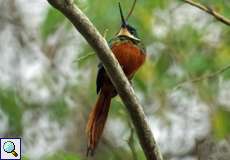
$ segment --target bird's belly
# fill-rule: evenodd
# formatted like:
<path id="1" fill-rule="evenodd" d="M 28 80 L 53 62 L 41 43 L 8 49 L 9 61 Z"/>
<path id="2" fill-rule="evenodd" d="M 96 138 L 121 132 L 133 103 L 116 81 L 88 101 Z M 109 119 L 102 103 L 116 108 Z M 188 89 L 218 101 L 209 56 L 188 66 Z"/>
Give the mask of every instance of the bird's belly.
<path id="1" fill-rule="evenodd" d="M 120 64 L 124 72 L 129 79 L 131 79 L 133 75 L 144 62 L 145 60 L 145 55 L 139 48 L 135 46 L 131 43 L 129 42 L 125 42 L 127 43 L 123 43 L 116 45 L 113 46 L 112 49 L 113 52 Z"/>

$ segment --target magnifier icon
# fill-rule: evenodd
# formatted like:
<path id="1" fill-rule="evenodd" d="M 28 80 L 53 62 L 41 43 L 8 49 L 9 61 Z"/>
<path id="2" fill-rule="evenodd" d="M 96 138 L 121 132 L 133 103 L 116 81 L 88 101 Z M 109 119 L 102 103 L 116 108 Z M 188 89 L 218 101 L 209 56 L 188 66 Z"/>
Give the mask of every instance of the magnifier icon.
<path id="1" fill-rule="evenodd" d="M 10 153 L 14 155 L 16 158 L 18 156 L 17 152 L 15 150 L 15 146 L 13 142 L 11 141 L 6 141 L 3 145 L 3 150 L 8 153 Z"/>

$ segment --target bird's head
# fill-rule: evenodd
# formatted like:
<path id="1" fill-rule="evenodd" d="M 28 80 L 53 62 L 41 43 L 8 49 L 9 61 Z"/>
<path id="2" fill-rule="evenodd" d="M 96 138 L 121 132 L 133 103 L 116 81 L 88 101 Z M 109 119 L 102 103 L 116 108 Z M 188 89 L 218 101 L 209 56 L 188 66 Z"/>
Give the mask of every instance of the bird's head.
<path id="1" fill-rule="evenodd" d="M 123 15 L 122 9 L 120 3 L 119 4 L 119 8 L 121 19 L 121 26 L 120 30 L 117 35 L 118 36 L 125 36 L 131 39 L 138 41 L 140 41 L 139 37 L 138 36 L 137 30 L 132 26 L 128 24 L 127 19 L 127 18 L 125 19 Z"/>

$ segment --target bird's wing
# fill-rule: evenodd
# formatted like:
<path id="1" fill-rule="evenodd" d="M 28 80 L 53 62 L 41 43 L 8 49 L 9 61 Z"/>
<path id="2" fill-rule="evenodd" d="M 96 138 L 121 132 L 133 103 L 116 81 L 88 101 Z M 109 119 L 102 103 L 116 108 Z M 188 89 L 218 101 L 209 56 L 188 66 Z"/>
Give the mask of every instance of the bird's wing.
<path id="1" fill-rule="evenodd" d="M 103 79 L 105 72 L 105 70 L 102 63 L 99 63 L 98 66 L 98 71 L 96 81 L 96 89 L 97 95 L 99 93 L 103 85 Z"/>
<path id="2" fill-rule="evenodd" d="M 105 74 L 105 70 L 103 64 L 100 62 L 98 65 L 98 71 L 96 81 L 96 90 L 97 94 L 99 93 L 103 85 L 103 83 L 105 75 L 103 74 Z M 117 42 L 119 39 L 116 37 L 112 39 L 108 42 L 108 44 L 110 47 L 111 48 L 113 44 Z"/>

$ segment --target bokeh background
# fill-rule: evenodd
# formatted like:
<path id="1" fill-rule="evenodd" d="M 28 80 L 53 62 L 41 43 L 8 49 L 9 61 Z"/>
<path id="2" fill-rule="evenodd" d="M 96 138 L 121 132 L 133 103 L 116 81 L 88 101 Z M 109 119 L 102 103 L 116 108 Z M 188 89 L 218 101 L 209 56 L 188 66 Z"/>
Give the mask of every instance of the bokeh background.
<path id="1" fill-rule="evenodd" d="M 147 47 L 148 57 L 146 62 L 133 79 L 133 86 L 147 116 L 150 125 L 160 149 L 166 160 L 230 160 L 230 69 L 222 69 L 230 65 L 230 27 L 219 22 L 209 15 L 179 0 L 147 0 L 138 2 L 134 12 L 128 22 L 135 26 Z M 0 0 L 0 137 L 22 137 L 23 159 L 27 160 L 85 160 L 86 142 L 85 127 L 88 115 L 96 99 L 95 83 L 98 59 L 93 51 L 82 37 L 62 15 L 55 10 L 44 0 Z M 127 111 L 119 97 L 113 100 L 105 130 L 99 146 L 94 157 L 87 159 L 102 160 L 145 160 L 144 155 L 140 147 Z M 108 40 L 117 33 L 120 23 L 117 0 L 77 0 L 76 3 Z M 199 0 L 198 2 L 213 8 L 224 16 L 230 18 L 230 0 Z M 122 5 L 126 15 L 132 4 L 132 0 L 122 0 Z"/>

